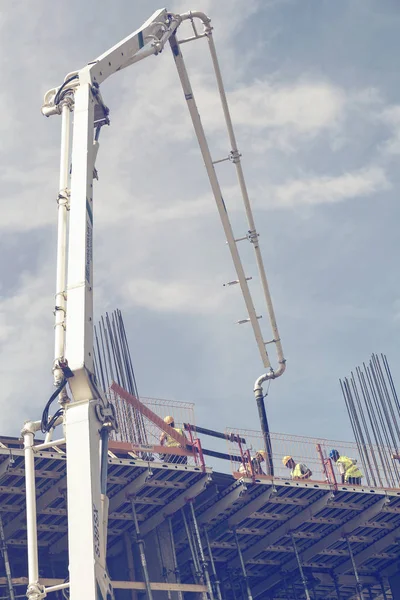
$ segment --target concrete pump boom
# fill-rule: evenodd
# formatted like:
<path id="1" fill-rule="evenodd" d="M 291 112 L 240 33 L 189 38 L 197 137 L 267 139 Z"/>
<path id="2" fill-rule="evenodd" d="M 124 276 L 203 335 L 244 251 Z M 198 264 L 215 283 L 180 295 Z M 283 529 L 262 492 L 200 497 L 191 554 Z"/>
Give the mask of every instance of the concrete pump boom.
<path id="1" fill-rule="evenodd" d="M 285 371 L 285 361 L 259 245 L 259 235 L 256 229 L 244 177 L 214 44 L 210 20 L 204 13 L 192 11 L 178 16 L 162 9 L 157 11 L 136 31 L 80 70 L 68 74 L 62 85 L 46 92 L 42 111 L 45 116 L 58 115 L 62 116 L 61 153 L 58 210 L 57 281 L 55 316 L 55 350 L 53 370 L 56 391 L 51 400 L 58 396 L 61 408 L 52 420 L 28 423 L 24 427 L 25 450 L 27 463 L 26 478 L 28 527 L 29 583 L 27 595 L 30 600 L 39 600 L 47 595 L 46 589 L 39 585 L 37 541 L 34 459 L 34 434 L 41 427 L 46 433 L 46 444 L 56 423 L 63 422 L 67 451 L 69 582 L 70 600 L 111 600 L 114 594 L 106 570 L 106 552 L 108 501 L 105 487 L 107 464 L 108 433 L 116 425 L 112 407 L 96 386 L 93 363 L 93 182 L 96 175 L 95 164 L 101 127 L 109 122 L 108 111 L 100 92 L 100 84 L 111 75 L 149 56 L 161 53 L 166 43 L 170 45 L 223 228 L 238 278 L 225 285 L 240 285 L 248 315 L 238 323 L 251 323 L 263 365 L 267 371 L 256 383 L 256 398 L 260 408 L 262 403 L 265 419 L 263 426 L 265 443 L 268 449 L 269 437 L 262 392 L 262 381 L 279 377 Z M 226 156 L 218 160 L 212 159 L 181 51 L 181 43 L 207 38 L 231 148 Z M 247 221 L 247 233 L 235 239 L 215 168 L 216 164 L 229 160 L 235 167 Z M 272 340 L 264 339 L 249 287 L 238 247 L 244 241 L 250 242 L 254 250 L 272 332 Z M 183 39 L 177 39 L 177 30 L 184 21 L 191 21 L 194 35 Z M 269 343 L 275 345 L 277 356 L 277 367 L 273 369 L 266 347 Z M 73 401 L 68 400 L 65 386 L 67 380 Z M 71 147 L 70 112 L 74 112 Z M 195 25 L 198 19 L 204 27 L 200 34 Z M 69 166 L 72 161 L 73 167 L 71 176 Z"/>

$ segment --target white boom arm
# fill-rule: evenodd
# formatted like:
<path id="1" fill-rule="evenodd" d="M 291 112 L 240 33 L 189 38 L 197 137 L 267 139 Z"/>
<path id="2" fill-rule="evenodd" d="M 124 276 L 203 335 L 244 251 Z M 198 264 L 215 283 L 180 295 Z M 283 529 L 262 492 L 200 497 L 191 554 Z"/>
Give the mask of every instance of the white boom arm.
<path id="1" fill-rule="evenodd" d="M 107 497 L 104 483 L 106 476 L 108 430 L 115 425 L 112 410 L 95 385 L 93 362 L 93 179 L 96 175 L 95 165 L 101 127 L 109 123 L 108 110 L 101 97 L 99 86 L 110 75 L 151 55 L 158 55 L 169 41 L 202 155 L 238 278 L 226 285 L 239 284 L 247 307 L 248 317 L 239 321 L 251 323 L 264 367 L 268 370 L 264 379 L 278 378 L 285 370 L 285 362 L 259 245 L 259 235 L 256 230 L 240 160 L 212 35 L 211 20 L 199 11 L 176 16 L 163 9 L 155 12 L 142 27 L 80 70 L 68 74 L 61 86 L 46 92 L 42 111 L 45 116 L 60 114 L 62 119 L 61 168 L 58 201 L 58 231 L 54 379 L 65 416 L 64 427 L 67 450 L 68 532 L 70 600 L 111 600 L 114 594 L 106 570 Z M 180 48 L 180 44 L 207 37 L 231 147 L 227 156 L 219 160 L 212 160 Z M 229 160 L 235 165 L 247 220 L 247 233 L 235 239 L 214 165 Z M 247 240 L 253 245 L 273 336 L 269 342 L 264 340 L 248 283 L 238 249 L 239 243 Z M 37 548 L 35 557 L 32 549 L 36 544 L 36 526 L 31 514 L 28 526 L 28 550 L 32 556 L 27 597 L 36 600 L 46 596 L 46 591 L 38 585 Z M 188 20 L 192 22 L 193 36 L 178 41 L 175 33 L 182 22 Z M 276 346 L 278 366 L 273 370 L 266 347 L 270 342 Z M 69 403 L 65 390 L 60 389 L 66 377 L 68 381 L 73 401 Z M 33 434 L 27 434 L 27 455 L 31 455 Z M 70 111 L 74 112 L 72 144 L 70 149 Z M 34 475 L 27 474 L 27 489 L 34 485 Z M 204 27 L 201 33 L 196 30 L 195 20 L 199 20 Z M 35 499 L 31 494 L 29 503 L 35 515 Z M 73 168 L 71 177 L 69 167 L 71 159 Z"/>

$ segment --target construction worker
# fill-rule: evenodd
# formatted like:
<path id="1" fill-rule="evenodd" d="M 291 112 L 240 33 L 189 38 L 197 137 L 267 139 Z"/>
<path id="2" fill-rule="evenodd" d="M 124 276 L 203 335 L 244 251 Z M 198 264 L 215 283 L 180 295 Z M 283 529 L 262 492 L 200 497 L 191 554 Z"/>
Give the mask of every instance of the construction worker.
<path id="1" fill-rule="evenodd" d="M 258 450 L 254 456 L 251 460 L 252 469 L 254 475 L 265 475 L 265 474 L 262 468 L 261 463 L 265 462 L 267 454 L 262 450 Z M 251 476 L 250 469 L 247 464 L 241 463 L 239 467 L 238 472 Z"/>
<path id="2" fill-rule="evenodd" d="M 179 448 L 182 446 L 171 436 L 167 435 L 167 433 L 163 432 L 160 437 L 160 443 L 162 447 L 164 444 L 169 448 L 175 447 Z M 185 464 L 187 464 L 187 456 L 176 455 L 172 454 L 162 454 L 162 459 L 166 462 Z M 180 428 L 175 427 L 174 417 L 170 416 L 166 416 L 163 422 L 170 426 L 179 434 L 184 437 L 186 437 L 184 431 Z"/>
<path id="3" fill-rule="evenodd" d="M 341 475 L 341 479 L 342 483 L 358 485 L 361 485 L 361 481 L 363 476 L 361 472 L 356 465 L 357 461 L 346 456 L 341 456 L 338 450 L 334 449 L 330 452 L 330 459 L 334 461 L 338 467 L 339 473 Z"/>
<path id="4" fill-rule="evenodd" d="M 292 456 L 288 455 L 283 457 L 282 461 L 284 466 L 291 469 L 291 473 L 290 474 L 292 479 L 307 479 L 311 478 L 312 474 L 311 470 L 303 463 L 296 463 Z"/>

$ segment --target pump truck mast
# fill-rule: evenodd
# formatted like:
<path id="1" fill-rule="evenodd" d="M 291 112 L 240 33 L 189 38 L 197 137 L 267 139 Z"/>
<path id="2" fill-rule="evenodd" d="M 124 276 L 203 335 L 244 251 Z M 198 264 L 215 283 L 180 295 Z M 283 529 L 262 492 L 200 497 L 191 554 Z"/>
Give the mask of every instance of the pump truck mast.
<path id="1" fill-rule="evenodd" d="M 270 442 L 263 398 L 262 382 L 281 376 L 285 369 L 285 361 L 260 250 L 258 233 L 255 226 L 219 66 L 214 44 L 210 19 L 202 12 L 190 12 L 178 15 L 163 9 L 157 11 L 136 31 L 81 69 L 68 74 L 62 84 L 46 93 L 42 110 L 45 116 L 61 115 L 61 152 L 58 203 L 57 281 L 55 315 L 55 349 L 53 369 L 55 391 L 47 404 L 41 421 L 25 423 L 23 431 L 25 451 L 29 583 L 27 593 L 28 600 L 41 600 L 51 591 L 69 587 L 70 600 L 112 600 L 114 596 L 106 565 L 108 502 L 106 489 L 108 440 L 109 432 L 117 427 L 113 407 L 96 384 L 93 357 L 93 182 L 96 175 L 95 164 L 102 126 L 109 124 L 109 111 L 101 97 L 100 86 L 111 75 L 152 55 L 158 56 L 169 42 L 230 252 L 238 278 L 225 285 L 239 285 L 249 315 L 238 323 L 250 322 L 266 373 L 257 380 L 255 389 L 267 450 Z M 52 446 L 58 442 L 66 442 L 68 515 L 69 582 L 47 589 L 39 583 L 36 512 L 34 455 L 37 450 Z M 226 156 L 218 160 L 212 159 L 181 51 L 181 44 L 202 39 L 207 39 L 231 147 Z M 222 161 L 230 161 L 235 167 L 247 221 L 246 233 L 235 239 L 215 168 Z M 272 332 L 272 340 L 265 341 L 254 305 L 240 255 L 238 246 L 247 240 L 253 247 Z M 178 39 L 177 32 L 184 21 L 190 21 L 193 32 L 189 37 Z M 278 363 L 275 369 L 271 366 L 267 344 L 275 345 Z M 64 439 L 51 441 L 52 432 L 59 423 L 63 425 Z M 47 417 L 50 405 L 57 397 L 61 407 L 52 418 Z M 40 429 L 47 434 L 44 443 L 34 445 L 34 434 Z M 71 399 L 65 390 L 68 382 Z"/>

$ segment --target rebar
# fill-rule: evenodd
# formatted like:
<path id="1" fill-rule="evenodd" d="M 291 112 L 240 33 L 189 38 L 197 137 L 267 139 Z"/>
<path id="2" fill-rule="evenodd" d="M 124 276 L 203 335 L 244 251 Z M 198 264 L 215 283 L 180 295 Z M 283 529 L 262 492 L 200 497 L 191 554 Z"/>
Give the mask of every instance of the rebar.
<path id="1" fill-rule="evenodd" d="M 363 363 L 362 367 L 357 367 L 350 377 L 340 381 L 341 388 L 356 443 L 358 448 L 361 465 L 368 485 L 392 488 L 398 488 L 400 484 L 400 465 L 391 457 L 400 453 L 400 404 L 387 358 L 384 354 L 378 355 L 372 354 L 368 364 Z"/>
<path id="2" fill-rule="evenodd" d="M 94 328 L 94 364 L 96 377 L 102 390 L 107 394 L 113 381 L 117 383 L 132 395 L 138 398 L 139 395 L 122 314 L 120 310 L 114 310 L 110 316 L 107 312 Z M 112 397 L 111 401 L 115 406 L 121 439 L 129 442 L 147 444 L 147 436 L 143 416 L 135 409 Z"/>

